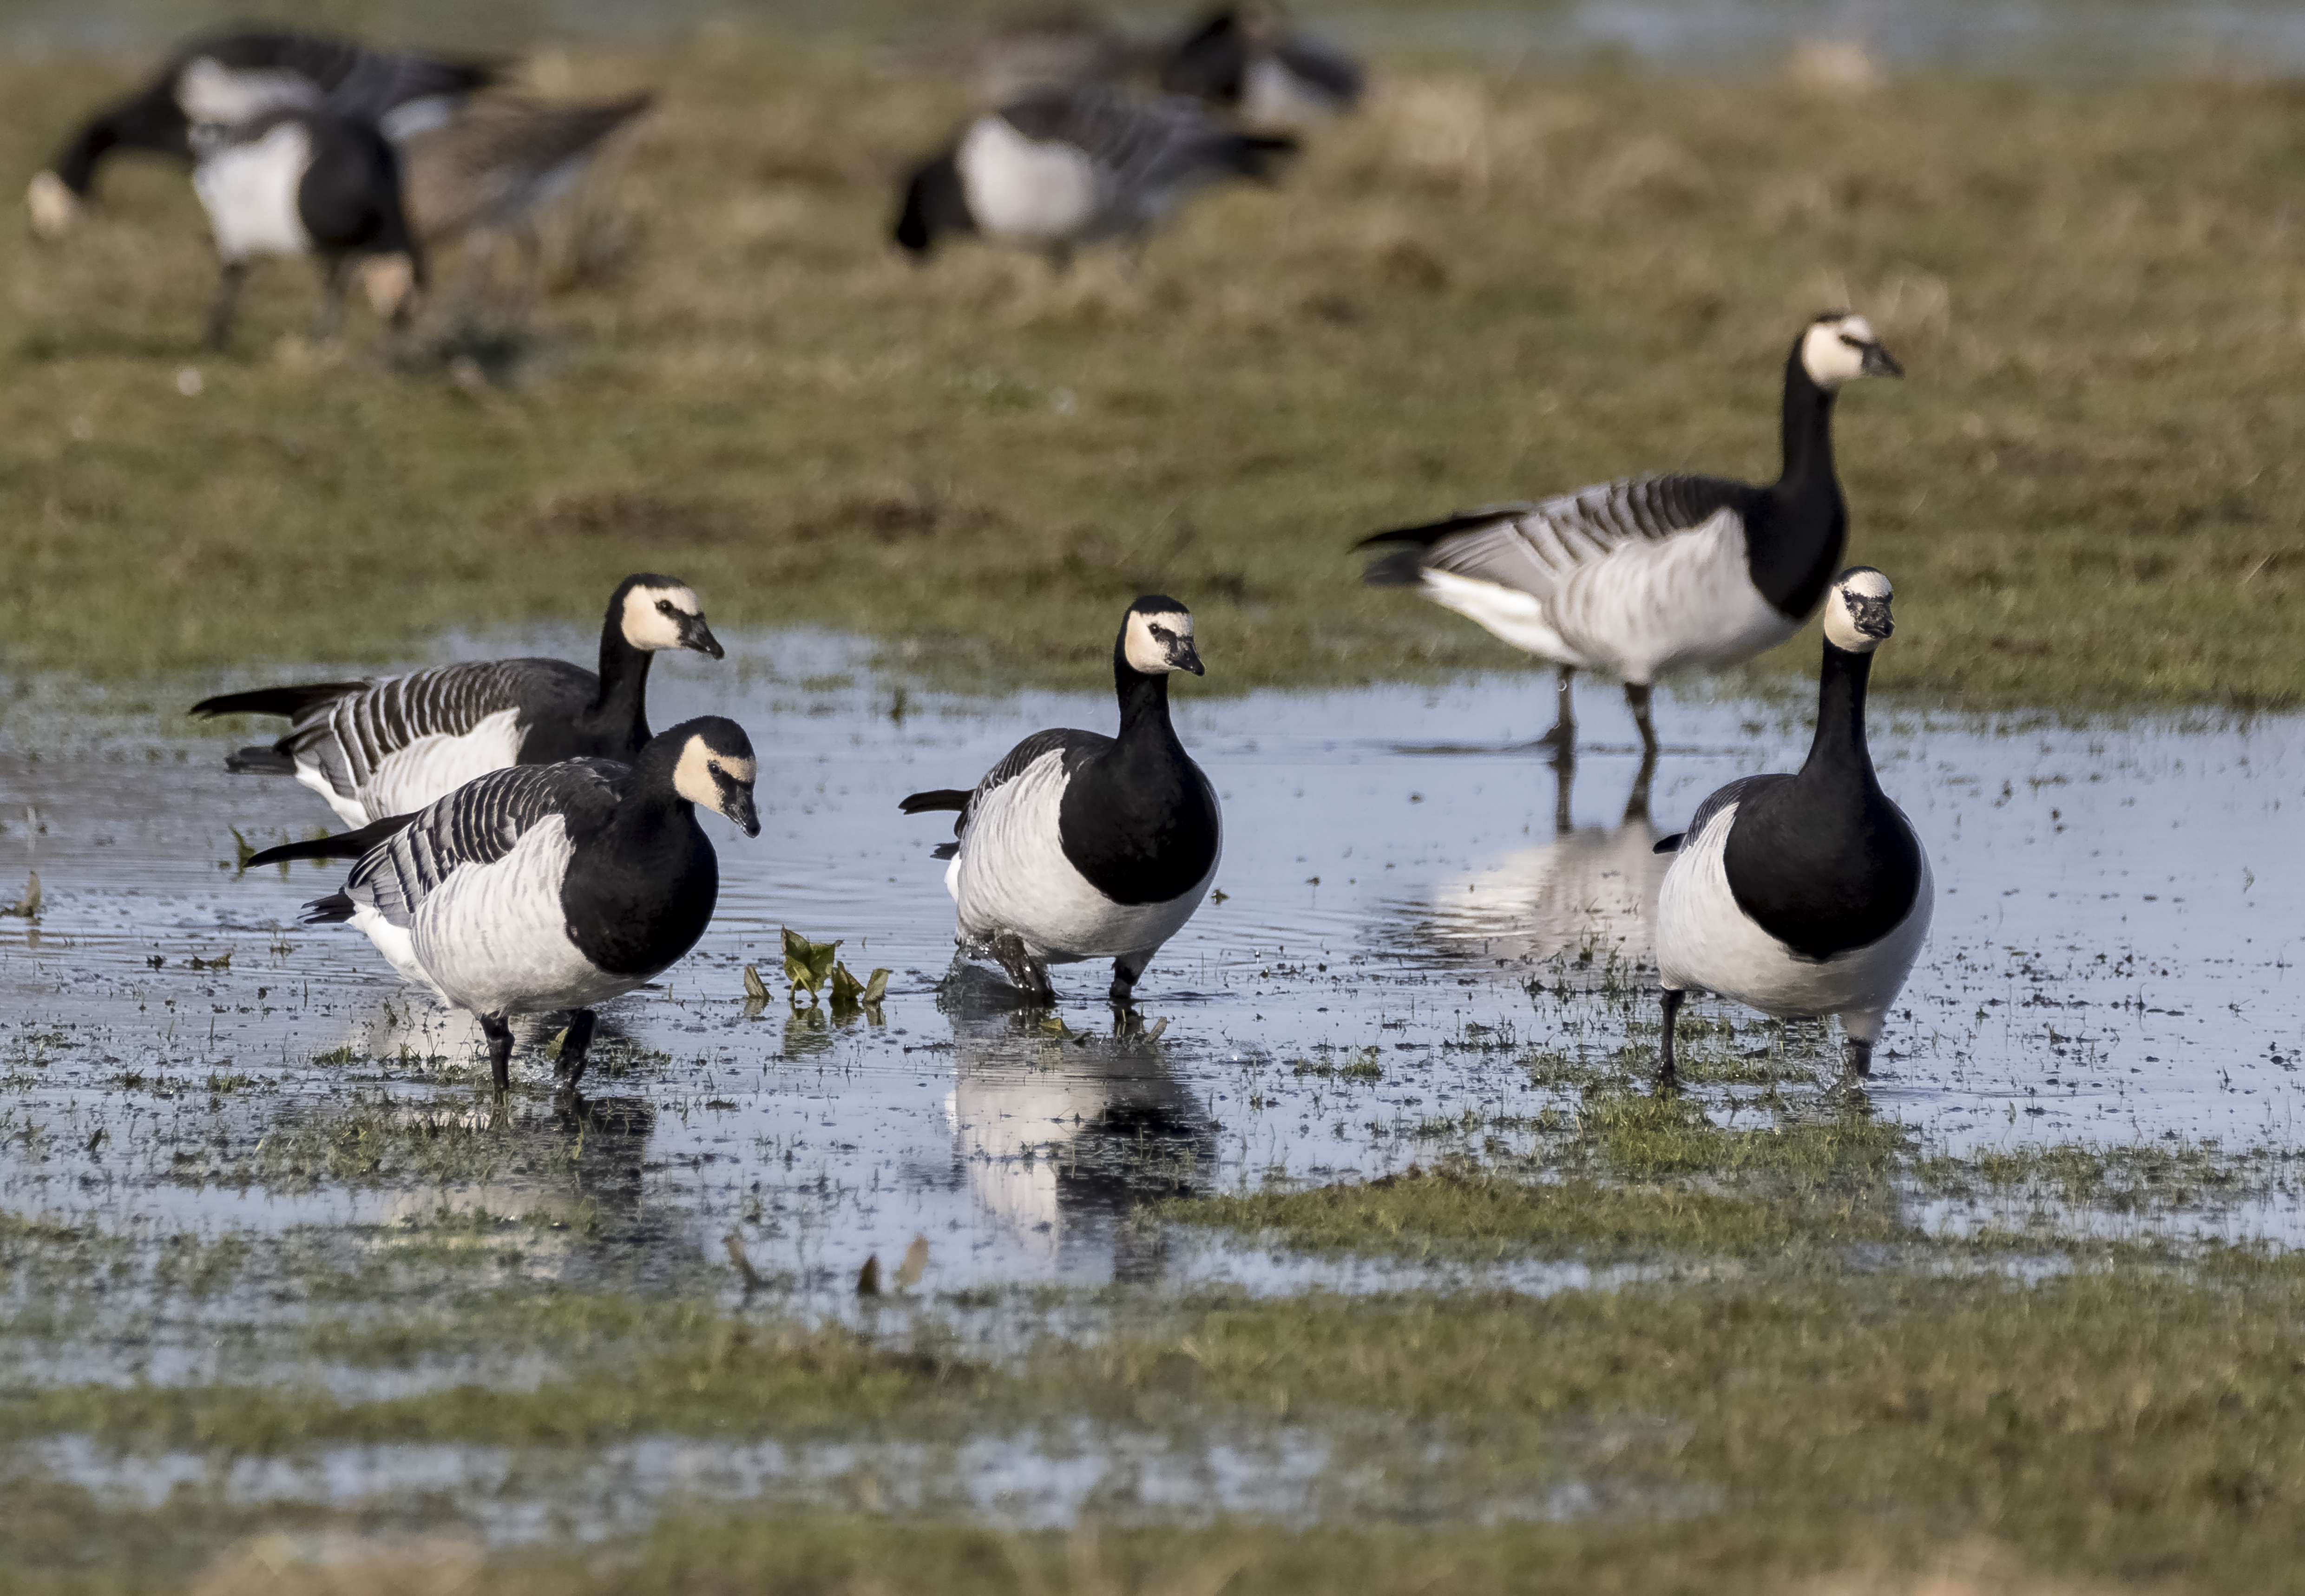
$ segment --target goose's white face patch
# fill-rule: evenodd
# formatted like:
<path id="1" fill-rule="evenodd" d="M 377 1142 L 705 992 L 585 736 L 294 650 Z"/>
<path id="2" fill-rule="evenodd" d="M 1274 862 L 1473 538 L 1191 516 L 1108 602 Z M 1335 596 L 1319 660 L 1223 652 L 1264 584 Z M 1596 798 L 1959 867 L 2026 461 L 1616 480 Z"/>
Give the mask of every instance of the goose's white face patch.
<path id="1" fill-rule="evenodd" d="M 1824 607 L 1824 626 L 1826 637 L 1835 647 L 1850 652 L 1870 653 L 1890 635 L 1892 585 L 1884 573 L 1870 568 L 1858 568 L 1844 573 L 1833 583 Z"/>
<path id="2" fill-rule="evenodd" d="M 1128 615 L 1125 632 L 1124 656 L 1132 668 L 1146 675 L 1170 674 L 1182 667 L 1171 659 L 1171 645 L 1174 641 L 1190 641 L 1194 633 L 1192 617 L 1185 612 L 1167 612 L 1152 615 L 1133 612 Z"/>
<path id="3" fill-rule="evenodd" d="M 1868 321 L 1863 316 L 1850 315 L 1814 323 L 1803 338 L 1802 364 L 1811 379 L 1828 390 L 1864 374 L 1865 349 L 1879 342 Z"/>
<path id="4" fill-rule="evenodd" d="M 635 587 L 625 595 L 623 607 L 622 632 L 628 643 L 642 650 L 673 649 L 684 646 L 680 617 L 701 618 L 701 603 L 693 590 L 684 586 L 667 587 Z"/>
<path id="5" fill-rule="evenodd" d="M 752 816 L 752 790 L 758 775 L 754 758 L 726 754 L 713 751 L 702 736 L 690 736 L 675 769 L 674 787 L 682 798 L 721 814 L 751 831 L 757 828 L 757 819 Z"/>

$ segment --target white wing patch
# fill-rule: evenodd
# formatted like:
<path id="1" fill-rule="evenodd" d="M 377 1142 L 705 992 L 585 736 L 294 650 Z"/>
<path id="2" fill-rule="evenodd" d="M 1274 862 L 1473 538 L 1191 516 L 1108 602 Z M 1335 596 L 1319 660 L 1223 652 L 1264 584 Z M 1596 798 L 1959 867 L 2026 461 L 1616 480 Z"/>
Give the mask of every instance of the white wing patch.
<path id="1" fill-rule="evenodd" d="M 314 157 L 309 131 L 299 123 L 283 123 L 251 141 L 225 147 L 201 162 L 193 174 L 193 188 L 208 216 L 220 258 L 234 264 L 259 255 L 302 255 L 309 252 L 312 242 L 301 217 L 298 198 L 301 183 Z"/>
<path id="2" fill-rule="evenodd" d="M 1062 751 L 1052 750 L 986 796 L 975 808 L 946 879 L 957 904 L 959 940 L 973 945 L 1008 931 L 1016 934 L 1037 957 L 1054 964 L 1154 952 L 1190 920 L 1215 877 L 1217 861 L 1196 886 L 1169 904 L 1126 904 L 1114 903 L 1081 875 L 1063 854 L 1059 828 L 1059 806 L 1066 783 Z"/>
<path id="3" fill-rule="evenodd" d="M 972 216 L 982 232 L 991 235 L 1046 240 L 1076 238 L 1087 229 L 1103 206 L 1102 188 L 1093 163 L 1083 151 L 1062 142 L 1037 142 L 1025 137 L 999 115 L 986 115 L 973 124 L 954 157 Z"/>
<path id="4" fill-rule="evenodd" d="M 1934 881 L 1925 848 L 1916 903 L 1906 919 L 1878 941 L 1817 961 L 1802 957 L 1752 921 L 1737 904 L 1725 875 L 1724 850 L 1739 804 L 1731 803 L 1714 814 L 1700 835 L 1685 838 L 1659 891 L 1656 947 L 1661 983 L 1668 989 L 1697 988 L 1722 994 L 1776 1017 L 1839 1014 L 1847 1034 L 1869 1042 L 1878 1037 L 1884 1014 L 1901 991 L 1926 938 L 1933 910 Z"/>

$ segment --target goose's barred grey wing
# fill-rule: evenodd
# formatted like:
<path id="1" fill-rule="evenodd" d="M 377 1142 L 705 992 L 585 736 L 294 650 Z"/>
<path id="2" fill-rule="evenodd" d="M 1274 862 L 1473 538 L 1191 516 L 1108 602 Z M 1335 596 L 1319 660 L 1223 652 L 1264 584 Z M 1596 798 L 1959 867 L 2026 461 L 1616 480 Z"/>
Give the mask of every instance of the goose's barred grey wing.
<path id="1" fill-rule="evenodd" d="M 1723 809 L 1794 778 L 1787 774 L 1763 774 L 1737 778 L 1714 792 L 1699 804 L 1685 830 L 1660 839 L 1652 851 L 1657 853 L 1676 853 L 1685 841 L 1699 836 L 1709 821 Z"/>
<path id="2" fill-rule="evenodd" d="M 1042 757 L 1053 751 L 1065 752 L 1068 768 L 1079 758 L 1110 746 L 1113 740 L 1100 734 L 1069 729 L 1051 729 L 1035 733 L 1014 746 L 971 790 L 942 789 L 915 793 L 900 801 L 901 811 L 910 814 L 948 810 L 959 811 L 953 828 L 956 837 L 963 835 L 976 807 L 995 789 L 1020 776 Z M 949 857 L 949 845 L 938 851 L 938 857 Z"/>
<path id="3" fill-rule="evenodd" d="M 293 726 L 283 745 L 318 759 L 336 791 L 349 797 L 387 760 L 426 736 L 464 736 L 488 717 L 506 710 L 534 710 L 561 702 L 581 710 L 593 692 L 592 677 L 577 667 L 549 659 L 515 659 L 452 666 L 382 680 L 360 691 L 311 705 Z"/>
<path id="4" fill-rule="evenodd" d="M 397 106 L 420 99 L 472 93 L 489 86 L 503 74 L 501 66 L 490 61 L 453 59 L 372 49 L 347 38 L 286 30 L 256 29 L 214 34 L 191 41 L 178 53 L 182 63 L 208 58 L 228 69 L 282 72 L 302 79 L 320 90 L 329 109 L 340 115 L 374 121 Z"/>
<path id="5" fill-rule="evenodd" d="M 1760 491 L 1739 481 L 1699 475 L 1676 474 L 1629 478 L 1543 501 L 1493 505 L 1457 514 L 1442 522 L 1380 533 L 1363 540 L 1361 547 L 1407 546 L 1372 563 L 1365 579 L 1372 585 L 1412 585 L 1424 569 L 1447 572 L 1546 598 L 1575 570 L 1629 543 L 1661 540 L 1701 526 L 1723 509 L 1741 511 Z"/>
<path id="6" fill-rule="evenodd" d="M 1215 119 L 1196 99 L 1175 95 L 1149 98 L 1104 85 L 1077 85 L 1038 90 L 1007 106 L 999 115 L 1020 134 L 1037 142 L 1062 142 L 1076 147 L 1123 192 L 1152 192 L 1216 174 L 1263 175 L 1266 155 L 1296 148 L 1291 139 L 1243 135 Z"/>
<path id="7" fill-rule="evenodd" d="M 617 802 L 617 784 L 628 768 L 615 761 L 585 758 L 549 766 L 508 768 L 472 780 L 425 810 L 361 858 L 340 896 L 371 904 L 392 923 L 405 926 L 417 906 L 462 867 L 490 863 L 506 855 L 530 828 L 550 817 L 563 818 L 572 833 L 586 833 L 604 824 Z M 328 912 L 329 899 L 311 904 L 319 918 L 339 918 Z"/>

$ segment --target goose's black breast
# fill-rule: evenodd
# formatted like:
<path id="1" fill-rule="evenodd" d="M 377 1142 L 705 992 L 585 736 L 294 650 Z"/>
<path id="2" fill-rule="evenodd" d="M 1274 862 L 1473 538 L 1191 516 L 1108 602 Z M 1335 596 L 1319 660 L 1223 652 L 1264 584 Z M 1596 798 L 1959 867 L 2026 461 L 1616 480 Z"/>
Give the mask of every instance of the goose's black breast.
<path id="1" fill-rule="evenodd" d="M 716 853 L 685 804 L 644 837 L 614 828 L 591 836 L 578 836 L 561 895 L 568 937 L 588 961 L 600 970 L 621 975 L 651 976 L 671 965 L 694 946 L 710 922 L 717 901 L 718 872 Z"/>
<path id="2" fill-rule="evenodd" d="M 1059 841 L 1067 861 L 1098 890 L 1119 904 L 1163 904 L 1182 896 L 1205 878 L 1217 857 L 1221 827 L 1215 796 L 1197 767 L 1179 751 L 1171 759 L 1128 761 L 1117 746 L 1067 754 L 1067 783 L 1059 810 Z"/>
<path id="3" fill-rule="evenodd" d="M 1722 859 L 1728 883 L 1739 907 L 1765 930 L 1805 957 L 1820 960 L 1878 941 L 1906 919 L 1918 900 L 1924 864 L 1918 843 L 1904 817 L 1875 789 L 1860 804 L 1809 802 L 1800 782 L 1785 780 L 1740 798 Z"/>

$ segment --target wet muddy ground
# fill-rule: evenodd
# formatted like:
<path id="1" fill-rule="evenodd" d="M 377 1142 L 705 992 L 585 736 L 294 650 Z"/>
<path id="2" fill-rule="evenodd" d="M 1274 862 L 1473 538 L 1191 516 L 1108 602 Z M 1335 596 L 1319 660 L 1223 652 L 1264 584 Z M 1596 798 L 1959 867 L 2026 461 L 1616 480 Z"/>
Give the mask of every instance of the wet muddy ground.
<path id="1" fill-rule="evenodd" d="M 290 1381 L 351 1400 L 457 1383 L 535 1384 L 554 1358 L 514 1338 L 393 1359 L 348 1354 L 312 1329 L 330 1300 L 354 1328 L 395 1311 L 361 1280 L 423 1278 L 453 1294 L 519 1284 L 706 1295 L 911 1334 L 923 1322 L 992 1352 L 1048 1331 L 1093 1336 L 1112 1298 L 1040 1287 L 1280 1290 L 1497 1283 L 1539 1291 L 1608 1278 L 1576 1261 L 1425 1263 L 1304 1256 L 1149 1218 L 1147 1200 L 1374 1176 L 1453 1159 L 1511 1159 L 1575 1104 L 1592 1071 L 1644 1068 L 1655 1041 L 1646 920 L 1666 862 L 1651 849 L 1723 780 L 1798 763 L 1808 738 L 1802 700 L 1670 699 L 1646 819 L 1625 812 L 1637 780 L 1629 723 L 1605 688 L 1585 690 L 1586 742 L 1569 792 L 1527 740 L 1550 719 L 1550 680 L 1521 674 L 1452 685 L 1219 699 L 1180 688 L 1178 726 L 1226 804 L 1221 892 L 1149 969 L 1134 1020 L 1115 1021 L 1101 966 L 1059 970 L 1058 1013 L 1018 1013 L 988 972 L 953 967 L 936 818 L 898 814 L 906 792 L 965 783 L 1032 729 L 1110 721 L 1104 694 L 948 699 L 875 674 L 864 644 L 821 633 L 744 640 L 725 665 L 672 659 L 653 682 L 658 725 L 710 710 L 738 718 L 763 753 L 758 841 L 710 820 L 725 881 L 712 931 L 661 983 L 608 1007 L 583 1098 L 554 1094 L 543 1023 L 528 1026 L 506 1108 L 486 1103 L 474 1027 L 401 985 L 358 935 L 296 922 L 340 865 L 239 870 L 236 852 L 334 823 L 304 789 L 221 771 L 242 730 L 201 729 L 172 711 L 220 683 L 117 692 L 19 682 L 0 734 L 0 902 L 38 870 L 39 913 L 0 921 L 0 1210 L 66 1239 L 15 1267 L 0 1292 L 0 1383 Z M 2083 721 L 1918 713 L 1884 702 L 1873 716 L 1875 760 L 1935 856 L 1940 894 L 1930 943 L 1861 1092 L 1833 1084 L 1825 1035 L 1699 1002 L 1717 1056 L 1761 1064 L 1695 1091 L 1720 1125 L 1866 1108 L 1953 1163 L 2080 1146 L 2214 1161 L 2215 1178 L 2153 1203 L 2069 1204 L 2063 1220 L 2106 1235 L 2293 1238 L 2301 1225 L 2291 1173 L 2305 1000 L 2293 972 L 2305 901 L 2286 831 L 2305 777 L 2305 725 L 2291 717 Z M 1082 1434 L 991 1453 L 664 1440 L 540 1464 L 486 1447 L 335 1447 L 216 1467 L 194 1452 L 123 1457 L 71 1435 L 17 1448 L 6 1465 L 150 1498 L 196 1475 L 243 1501 L 455 1497 L 496 1536 L 621 1532 L 680 1497 L 815 1498 L 868 1461 L 890 1499 L 1053 1524 L 1083 1509 L 1188 1517 L 1226 1505 L 1289 1522 L 1368 1509 L 1327 1435 Z M 789 1006 L 778 954 L 786 926 L 893 975 L 877 1011 Z M 1909 1193 L 1930 1230 L 2020 1226 L 2040 1189 L 1950 1182 Z M 560 632 L 452 641 L 443 656 L 587 651 L 584 638 Z M 1585 1509 L 1550 1495 L 1477 1507 L 1490 1515 L 1552 1517 Z M 855 1294 L 871 1256 L 890 1295 Z M 773 1000 L 745 1003 L 747 964 Z"/>

